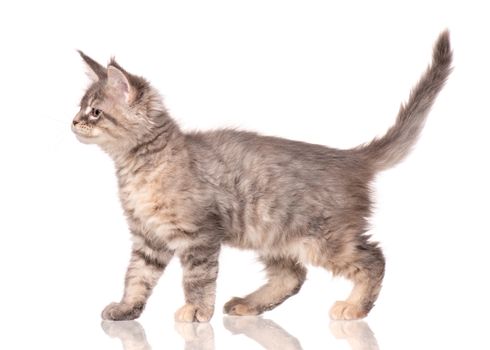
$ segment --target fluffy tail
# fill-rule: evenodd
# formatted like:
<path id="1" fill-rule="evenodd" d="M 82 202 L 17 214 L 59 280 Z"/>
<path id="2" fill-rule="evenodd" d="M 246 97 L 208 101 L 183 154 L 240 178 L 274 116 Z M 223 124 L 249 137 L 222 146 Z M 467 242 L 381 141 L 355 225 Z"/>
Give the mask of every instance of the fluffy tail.
<path id="1" fill-rule="evenodd" d="M 403 160 L 408 154 L 415 143 L 424 125 L 427 116 L 434 102 L 436 97 L 443 87 L 446 80 L 451 72 L 452 51 L 450 46 L 449 33 L 447 30 L 441 33 L 433 49 L 433 61 L 411 93 L 408 102 L 400 108 L 395 125 L 390 128 L 384 136 L 356 149 L 368 162 L 372 164 L 377 171 L 388 169 Z"/>

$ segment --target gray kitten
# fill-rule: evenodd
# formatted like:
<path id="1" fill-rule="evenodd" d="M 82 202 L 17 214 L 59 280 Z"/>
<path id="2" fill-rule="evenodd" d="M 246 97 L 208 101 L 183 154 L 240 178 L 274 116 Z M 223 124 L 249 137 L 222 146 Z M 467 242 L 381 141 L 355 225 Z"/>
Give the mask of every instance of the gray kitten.
<path id="1" fill-rule="evenodd" d="M 224 305 L 224 312 L 231 315 L 256 315 L 276 307 L 299 290 L 306 277 L 306 264 L 323 267 L 354 282 L 354 287 L 346 301 L 337 301 L 329 311 L 332 319 L 358 319 L 367 315 L 378 296 L 384 274 L 385 262 L 381 249 L 366 234 L 371 213 L 370 185 L 377 172 L 390 168 L 405 158 L 416 141 L 430 108 L 450 73 L 452 56 L 448 33 L 444 31 L 434 46 L 433 61 L 412 92 L 406 105 L 402 105 L 395 123 L 383 137 L 352 149 L 341 150 L 318 145 L 232 130 L 184 133 L 168 114 L 157 91 L 144 79 L 129 73 L 113 60 L 105 68 L 81 52 L 93 81 L 81 101 L 81 109 L 73 120 L 72 129 L 81 142 L 97 144 L 113 158 L 116 166 L 120 197 L 134 242 L 122 300 L 107 306 L 102 313 L 103 319 L 118 320 L 135 319 L 140 315 L 155 284 L 174 255 L 179 256 L 183 269 L 183 283 L 186 304 L 174 314 L 177 321 L 208 321 L 213 316 L 219 252 L 222 244 L 256 251 L 266 268 L 268 282 L 244 298 L 233 298 Z"/>

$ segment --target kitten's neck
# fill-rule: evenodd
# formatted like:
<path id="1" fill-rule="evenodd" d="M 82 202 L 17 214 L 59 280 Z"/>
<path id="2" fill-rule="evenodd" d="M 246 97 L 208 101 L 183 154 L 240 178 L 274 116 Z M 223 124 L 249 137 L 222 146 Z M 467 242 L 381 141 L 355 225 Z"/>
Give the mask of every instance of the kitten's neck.
<path id="1" fill-rule="evenodd" d="M 157 156 L 161 153 L 166 151 L 167 148 L 173 146 L 178 141 L 182 139 L 182 134 L 178 126 L 171 118 L 164 114 L 160 123 L 151 127 L 150 131 L 146 133 L 138 139 L 136 143 L 130 147 L 127 151 L 129 157 L 152 157 Z"/>
<path id="2" fill-rule="evenodd" d="M 176 157 L 180 157 L 186 153 L 185 149 L 185 137 L 176 123 L 169 117 L 165 115 L 161 122 L 155 125 L 134 144 L 126 148 L 113 153 L 111 155 L 115 163 L 118 175 L 124 174 L 127 176 L 141 171 L 150 170 L 160 164 L 171 161 Z"/>

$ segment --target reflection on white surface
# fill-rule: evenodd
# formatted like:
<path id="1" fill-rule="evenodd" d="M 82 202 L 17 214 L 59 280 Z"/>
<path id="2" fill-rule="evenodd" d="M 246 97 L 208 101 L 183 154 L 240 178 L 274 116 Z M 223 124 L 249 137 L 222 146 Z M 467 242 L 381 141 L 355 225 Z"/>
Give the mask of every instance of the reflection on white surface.
<path id="1" fill-rule="evenodd" d="M 242 334 L 253 340 L 266 350 L 303 350 L 299 340 L 273 321 L 262 317 L 252 316 L 240 317 L 226 316 L 222 319 L 224 327 L 233 334 Z M 379 350 L 376 338 L 366 322 L 362 321 L 331 321 L 330 330 L 335 338 L 346 341 L 352 350 Z M 120 339 L 124 350 L 151 350 L 143 328 L 137 321 L 102 321 L 102 327 L 106 334 Z M 175 323 L 175 329 L 185 342 L 184 350 L 215 350 L 215 343 L 213 327 L 208 323 Z"/>
<path id="2" fill-rule="evenodd" d="M 211 324 L 207 323 L 186 323 L 176 322 L 175 327 L 176 331 L 181 335 L 185 342 L 184 350 L 215 350 L 214 339 L 214 332 Z"/>
<path id="3" fill-rule="evenodd" d="M 101 325 L 106 334 L 111 337 L 115 337 L 120 339 L 122 343 L 124 350 L 150 350 L 151 348 L 147 341 L 145 332 L 142 326 L 138 322 L 134 321 L 103 321 Z"/>
<path id="4" fill-rule="evenodd" d="M 352 350 L 379 350 L 378 344 L 373 332 L 365 321 L 332 321 L 330 324 L 330 329 L 332 334 L 338 339 L 345 339 L 349 344 Z"/>
<path id="5" fill-rule="evenodd" d="M 271 350 L 279 349 L 284 350 L 302 350 L 299 340 L 287 332 L 277 324 L 274 321 L 255 316 L 228 316 L 223 318 L 223 324 L 228 330 L 234 334 L 243 334 L 260 344 L 264 349 Z"/>

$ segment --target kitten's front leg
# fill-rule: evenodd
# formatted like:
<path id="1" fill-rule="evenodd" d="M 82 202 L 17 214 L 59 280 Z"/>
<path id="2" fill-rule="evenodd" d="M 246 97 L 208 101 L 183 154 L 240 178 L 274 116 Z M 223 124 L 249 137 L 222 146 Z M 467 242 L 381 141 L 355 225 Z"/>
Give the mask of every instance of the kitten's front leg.
<path id="1" fill-rule="evenodd" d="M 177 311 L 175 315 L 175 320 L 179 322 L 206 322 L 210 320 L 214 312 L 215 297 L 216 291 L 216 282 L 218 271 L 218 260 L 220 247 L 215 245 L 210 246 L 199 246 L 190 248 L 179 254 L 183 270 L 183 284 L 186 304 Z"/>
<path id="2" fill-rule="evenodd" d="M 102 318 L 106 320 L 132 320 L 138 318 L 142 312 L 151 293 L 159 278 L 162 274 L 165 268 L 173 256 L 173 252 L 165 248 L 153 249 L 139 242 L 134 243 L 131 259 L 126 274 L 124 295 L 120 303 L 110 303 L 102 312 Z"/>

